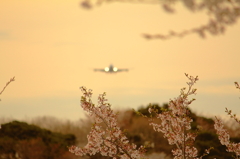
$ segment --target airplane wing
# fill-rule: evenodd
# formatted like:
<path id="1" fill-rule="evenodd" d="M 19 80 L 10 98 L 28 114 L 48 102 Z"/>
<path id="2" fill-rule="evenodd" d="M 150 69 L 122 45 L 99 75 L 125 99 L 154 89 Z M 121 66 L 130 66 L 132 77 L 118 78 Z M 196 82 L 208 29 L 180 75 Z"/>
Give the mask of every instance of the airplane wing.
<path id="1" fill-rule="evenodd" d="M 128 71 L 128 69 L 118 69 L 117 72 L 126 71 Z"/>
<path id="2" fill-rule="evenodd" d="M 94 71 L 106 72 L 105 69 L 94 69 Z"/>

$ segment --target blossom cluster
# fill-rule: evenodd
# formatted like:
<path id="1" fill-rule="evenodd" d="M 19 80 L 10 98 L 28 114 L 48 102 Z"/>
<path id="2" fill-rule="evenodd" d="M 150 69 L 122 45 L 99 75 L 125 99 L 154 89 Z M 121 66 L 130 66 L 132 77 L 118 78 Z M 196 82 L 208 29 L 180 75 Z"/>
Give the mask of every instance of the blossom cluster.
<path id="1" fill-rule="evenodd" d="M 105 93 L 99 95 L 98 100 L 98 105 L 96 106 L 91 102 L 92 91 L 88 90 L 84 87 L 80 87 L 83 93 L 81 100 L 81 105 L 84 110 L 88 112 L 91 117 L 93 117 L 95 122 L 88 136 L 88 142 L 85 147 L 81 148 L 74 146 L 69 147 L 69 151 L 75 154 L 80 156 L 87 155 L 94 155 L 99 152 L 103 156 L 107 156 L 115 158 L 130 159 L 135 159 L 144 158 L 144 153 L 145 151 L 143 147 L 138 147 L 134 144 L 130 144 L 129 141 L 125 135 L 120 129 L 117 125 L 117 116 L 111 108 L 109 103 L 106 104 Z"/>
<path id="2" fill-rule="evenodd" d="M 189 87 L 187 91 L 188 92 L 185 92 L 186 88 L 181 89 L 181 93 L 178 97 L 173 100 L 170 100 L 168 109 L 158 114 L 157 112 L 157 118 L 160 119 L 161 123 L 159 124 L 155 123 L 153 119 L 150 119 L 150 125 L 152 125 L 154 130 L 158 132 L 162 132 L 163 133 L 165 138 L 167 138 L 170 145 L 176 145 L 176 149 L 172 150 L 173 156 L 174 154 L 174 159 L 197 158 L 198 154 L 197 150 L 193 145 L 196 135 L 195 133 L 191 132 L 191 124 L 192 120 L 189 115 L 189 111 L 188 107 L 190 103 L 191 104 L 194 99 L 190 100 L 188 98 L 189 95 L 194 94 L 196 93 L 196 89 L 192 89 L 192 87 L 196 82 L 198 79 L 198 77 L 189 76 L 185 74 L 191 82 L 187 82 L 187 83 Z M 151 108 L 148 109 L 151 114 L 154 110 Z"/>
<path id="3" fill-rule="evenodd" d="M 227 147 L 227 151 L 230 152 L 236 153 L 235 154 L 237 159 L 240 158 L 240 143 L 235 143 L 230 141 L 230 136 L 228 132 L 224 127 L 223 121 L 216 117 L 215 118 L 215 122 L 214 127 L 218 135 L 218 137 L 222 145 L 225 145 Z M 239 124 L 240 124 L 240 120 L 236 117 L 236 114 L 232 114 L 232 111 L 227 108 L 226 108 L 225 112 Z M 237 89 L 240 89 L 238 82 L 234 82 L 235 85 Z"/>
<path id="4" fill-rule="evenodd" d="M 91 102 L 92 90 L 88 90 L 84 87 L 80 87 L 83 94 L 81 98 L 81 107 L 94 119 L 94 123 L 89 134 L 87 136 L 88 141 L 87 145 L 82 148 L 75 146 L 69 147 L 69 151 L 79 156 L 90 155 L 90 156 L 99 153 L 103 156 L 111 157 L 115 159 L 119 158 L 126 159 L 136 159 L 145 158 L 144 156 L 145 150 L 143 146 L 138 147 L 134 144 L 131 144 L 125 135 L 121 130 L 117 123 L 117 114 L 112 111 L 110 103 L 106 103 L 105 93 L 99 95 L 97 107 Z M 154 108 L 150 107 L 148 110 L 150 114 L 155 113 L 157 118 L 150 118 L 149 120 L 151 125 L 155 131 L 163 133 L 164 137 L 168 140 L 169 144 L 177 146 L 171 151 L 175 159 L 200 159 L 204 156 L 210 153 L 211 148 L 205 150 L 205 152 L 201 157 L 198 153 L 198 151 L 193 144 L 197 135 L 191 128 L 192 119 L 190 116 L 189 105 L 196 99 L 189 99 L 190 95 L 196 94 L 196 89 L 192 88 L 194 84 L 198 81 L 198 76 L 195 77 L 185 74 L 189 81 L 187 82 L 188 88 L 182 88 L 178 97 L 170 101 L 167 108 L 158 113 Z M 234 152 L 237 159 L 240 157 L 240 143 L 234 143 L 230 141 L 230 135 L 224 127 L 223 122 L 219 118 L 215 117 L 215 122 L 214 127 L 220 140 L 221 144 L 226 146 L 228 152 Z M 233 116 L 231 110 L 225 109 L 229 116 L 234 119 L 239 123 L 239 120 L 237 119 L 235 113 Z M 160 122 L 156 122 L 154 121 L 160 118 Z M 238 84 L 236 88 L 240 89 Z"/>
<path id="5" fill-rule="evenodd" d="M 234 143 L 230 141 L 230 136 L 228 132 L 224 127 L 223 121 L 216 117 L 215 118 L 215 122 L 214 127 L 218 135 L 218 137 L 222 145 L 225 145 L 227 147 L 227 151 L 230 152 L 234 152 L 236 156 L 236 158 L 239 158 L 240 156 L 240 143 Z"/>

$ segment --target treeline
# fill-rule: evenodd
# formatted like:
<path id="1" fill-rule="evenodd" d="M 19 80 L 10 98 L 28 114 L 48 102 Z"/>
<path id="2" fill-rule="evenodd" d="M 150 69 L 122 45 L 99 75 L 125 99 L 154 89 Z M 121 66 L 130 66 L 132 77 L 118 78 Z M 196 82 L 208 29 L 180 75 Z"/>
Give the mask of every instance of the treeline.
<path id="1" fill-rule="evenodd" d="M 73 144 L 76 144 L 76 139 L 75 135 L 71 134 L 64 134 L 52 132 L 46 129 L 43 129 L 39 127 L 34 125 L 30 125 L 24 122 L 12 121 L 12 122 L 1 125 L 0 134 L 0 158 L 3 159 L 71 159 L 74 157 L 68 153 L 68 149 L 67 147 Z"/>
<path id="2" fill-rule="evenodd" d="M 14 121 L 3 124 L 0 130 L 0 159 L 70 159 L 83 158 L 81 157 L 77 157 L 68 152 L 68 146 L 74 145 L 85 146 L 87 142 L 87 135 L 91 129 L 92 123 L 90 118 L 84 119 L 74 122 L 64 121 L 51 117 L 39 117 L 27 122 Z M 144 115 L 149 116 L 148 108 L 153 106 L 160 112 L 164 109 L 168 109 L 168 105 L 166 104 L 161 105 L 155 104 L 154 105 L 142 106 L 136 111 L 141 113 L 142 115 L 131 110 L 120 111 L 118 117 L 120 127 L 125 131 L 127 136 L 131 142 L 133 142 L 138 146 L 145 144 L 149 158 L 163 158 L 166 159 L 173 158 L 171 151 L 174 147 L 168 144 L 168 140 L 164 138 L 162 134 L 155 131 L 153 129 L 149 124 L 148 119 L 141 116 Z M 198 135 L 195 142 L 195 147 L 199 150 L 199 154 L 203 154 L 205 149 L 213 147 L 209 155 L 203 157 L 203 159 L 217 158 L 218 159 L 232 159 L 233 154 L 226 151 L 226 147 L 222 145 L 219 141 L 214 128 L 214 123 L 213 119 L 200 116 L 198 116 L 190 110 L 190 115 L 193 120 L 192 125 L 192 131 L 197 132 Z M 240 142 L 240 138 L 239 133 L 233 133 L 235 132 L 239 132 L 239 127 L 228 127 L 229 131 L 232 132 L 232 136 L 231 140 L 235 142 Z M 94 159 L 106 158 L 99 155 L 88 157 Z M 154 114 L 151 118 L 155 118 Z M 155 156 L 151 154 L 159 154 Z"/>
<path id="3" fill-rule="evenodd" d="M 197 136 L 195 142 L 195 146 L 199 151 L 199 155 L 203 155 L 205 150 L 211 147 L 213 148 L 210 152 L 210 154 L 203 157 L 203 159 L 211 159 L 215 158 L 220 159 L 233 159 L 234 153 L 230 153 L 226 151 L 226 146 L 222 145 L 219 140 L 216 134 L 216 130 L 214 128 L 214 119 L 201 116 L 198 116 L 190 110 L 188 115 L 194 120 L 191 125 L 191 129 L 193 132 L 197 132 Z M 123 127 L 129 130 L 129 136 L 133 142 L 137 142 L 138 145 L 142 145 L 147 142 L 150 146 L 149 148 L 149 152 L 163 152 L 173 159 L 171 151 L 174 147 L 168 144 L 167 139 L 163 138 L 162 134 L 153 130 L 153 128 L 149 126 L 149 122 L 145 119 L 135 113 L 130 121 L 131 124 L 127 127 Z M 164 104 L 161 106 L 157 104 L 153 104 L 146 107 L 142 107 L 138 109 L 138 112 L 149 117 L 148 107 L 155 107 L 156 111 L 157 109 L 159 114 L 163 109 L 168 109 L 168 105 Z M 232 133 L 231 141 L 236 142 L 240 142 L 239 130 L 239 126 L 237 127 L 229 127 L 230 123 L 229 126 L 225 125 Z M 234 131 L 238 131 L 235 134 Z M 153 118 L 155 118 L 154 116 L 153 114 Z M 153 119 L 156 120 L 158 119 Z"/>

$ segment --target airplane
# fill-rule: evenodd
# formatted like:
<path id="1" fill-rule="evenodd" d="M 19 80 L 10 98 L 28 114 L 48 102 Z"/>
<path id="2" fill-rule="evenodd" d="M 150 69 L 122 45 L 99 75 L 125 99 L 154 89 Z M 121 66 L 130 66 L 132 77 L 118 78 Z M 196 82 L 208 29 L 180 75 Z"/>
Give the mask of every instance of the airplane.
<path id="1" fill-rule="evenodd" d="M 124 71 L 128 71 L 128 69 L 120 69 L 116 67 L 115 67 L 112 65 L 108 66 L 110 67 L 106 67 L 103 69 L 94 69 L 94 71 L 97 71 L 109 73 L 115 73 Z"/>

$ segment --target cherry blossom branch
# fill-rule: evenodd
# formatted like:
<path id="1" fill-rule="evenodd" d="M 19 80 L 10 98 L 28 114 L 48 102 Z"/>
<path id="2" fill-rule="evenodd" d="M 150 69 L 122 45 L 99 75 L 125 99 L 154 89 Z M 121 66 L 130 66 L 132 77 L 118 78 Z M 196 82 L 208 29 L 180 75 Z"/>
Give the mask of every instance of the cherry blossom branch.
<path id="1" fill-rule="evenodd" d="M 225 0 L 221 1 L 217 0 L 209 2 L 207 1 L 194 1 L 196 0 L 190 1 L 182 0 L 182 1 L 188 9 L 194 12 L 199 11 L 206 10 L 209 17 L 209 22 L 206 24 L 198 27 L 177 32 L 173 31 L 170 31 L 169 34 L 143 34 L 143 36 L 147 39 L 160 39 L 164 40 L 169 39 L 173 37 L 177 37 L 181 38 L 186 36 L 187 35 L 191 34 L 196 33 L 203 38 L 207 37 L 206 36 L 206 33 L 211 33 L 209 34 L 216 35 L 223 34 L 225 31 L 227 26 L 236 23 L 236 22 L 240 17 L 240 3 L 234 0 Z M 164 7 L 167 12 L 173 12 L 174 10 L 171 3 L 165 4 L 166 7 Z M 169 9 L 166 8 L 171 8 Z"/>
<path id="2" fill-rule="evenodd" d="M 99 95 L 98 100 L 98 105 L 96 106 L 91 102 L 92 91 L 88 90 L 84 87 L 80 87 L 81 91 L 83 92 L 83 96 L 81 98 L 81 107 L 93 118 L 95 122 L 88 136 L 88 142 L 85 147 L 81 148 L 74 146 L 69 147 L 69 151 L 75 154 L 80 156 L 87 155 L 94 155 L 99 152 L 103 156 L 107 156 L 115 158 L 134 159 L 140 158 L 144 158 L 144 153 L 145 151 L 143 147 L 137 148 L 135 144 L 130 144 L 127 138 L 117 125 L 117 116 L 111 108 L 109 103 L 105 103 L 106 99 L 105 98 L 105 93 Z"/>
<path id="3" fill-rule="evenodd" d="M 226 146 L 227 147 L 227 151 L 230 152 L 234 152 L 236 156 L 236 159 L 239 159 L 240 157 L 240 143 L 236 143 L 230 142 L 230 136 L 227 130 L 225 128 L 224 130 L 224 125 L 222 121 L 219 118 L 215 117 L 215 122 L 214 127 L 217 132 L 219 140 L 220 140 L 221 144 Z M 232 111 L 227 108 L 226 108 L 225 112 L 231 117 L 229 118 L 233 118 L 236 122 L 240 124 L 240 120 L 238 118 L 237 120 L 236 114 L 232 114 Z M 236 88 L 239 89 L 240 89 L 238 82 L 234 82 Z"/>
<path id="4" fill-rule="evenodd" d="M 214 127 L 218 135 L 218 137 L 222 145 L 225 145 L 227 147 L 227 151 L 230 152 L 234 152 L 236 156 L 236 159 L 239 159 L 240 155 L 240 143 L 236 143 L 230 142 L 230 136 L 227 130 L 225 128 L 224 130 L 224 125 L 222 121 L 222 120 L 218 119 L 220 118 L 215 117 L 215 122 Z"/>
<path id="5" fill-rule="evenodd" d="M 240 89 L 240 87 L 238 83 L 239 82 L 234 82 L 236 88 L 239 89 Z"/>
<path id="6" fill-rule="evenodd" d="M 240 120 L 236 117 L 236 114 L 232 114 L 232 111 L 227 109 L 226 107 L 225 110 L 226 108 L 225 112 L 231 117 L 229 118 L 233 118 L 236 122 L 240 124 Z"/>
<path id="7" fill-rule="evenodd" d="M 6 84 L 0 92 L 0 95 L 3 93 L 6 88 L 11 82 L 15 81 L 15 77 L 12 77 Z M 0 128 L 1 130 L 1 126 L 0 124 Z M 1 98 L 0 100 L 1 102 Z"/>
<path id="8" fill-rule="evenodd" d="M 227 109 L 227 107 L 225 111 L 225 112 L 238 123 L 240 124 L 240 120 L 236 117 L 236 114 L 232 114 L 232 111 Z M 240 90 L 240 86 L 239 86 L 238 82 L 234 82 L 236 88 Z"/>
<path id="9" fill-rule="evenodd" d="M 6 88 L 11 82 L 15 81 L 15 77 L 12 77 L 6 84 L 0 92 L 0 95 L 3 93 Z"/>
<path id="10" fill-rule="evenodd" d="M 205 38 L 207 33 L 215 35 L 223 34 L 228 26 L 233 24 L 237 22 L 240 17 L 240 2 L 237 0 L 212 0 L 207 1 L 189 0 L 84 0 L 81 2 L 81 6 L 86 9 L 90 9 L 94 7 L 99 6 L 105 3 L 118 2 L 136 3 L 153 4 L 160 4 L 166 12 L 171 13 L 175 12 L 174 6 L 177 2 L 181 2 L 187 9 L 194 13 L 199 12 L 205 11 L 205 12 L 209 18 L 208 23 L 201 26 L 190 29 L 187 29 L 183 31 L 171 31 L 167 34 L 153 34 L 145 33 L 141 35 L 147 39 L 160 39 L 164 40 L 169 39 L 173 37 L 177 37 L 181 38 L 191 34 L 197 34 L 204 38 Z"/>
<path id="11" fill-rule="evenodd" d="M 196 99 L 189 100 L 188 97 L 193 94 L 196 94 L 196 89 L 191 88 L 196 82 L 198 80 L 198 76 L 194 77 L 187 74 L 185 74 L 186 76 L 190 81 L 191 82 L 187 82 L 188 85 L 188 89 L 185 93 L 186 88 L 182 88 L 178 97 L 172 100 L 171 99 L 169 103 L 169 107 L 167 110 L 163 110 L 161 113 L 157 114 L 157 118 L 160 119 L 161 123 L 159 124 L 155 123 L 153 119 L 152 118 L 149 120 L 151 125 L 155 131 L 163 133 L 165 138 L 167 138 L 170 145 L 176 145 L 176 149 L 172 150 L 173 155 L 175 159 L 199 158 L 198 157 L 198 153 L 197 149 L 193 146 L 194 141 L 196 137 L 196 133 L 191 132 L 191 124 L 192 120 L 189 115 L 189 111 L 188 106 Z M 153 108 L 149 108 L 150 113 L 154 112 L 156 113 Z M 208 154 L 210 149 L 206 151 Z"/>

